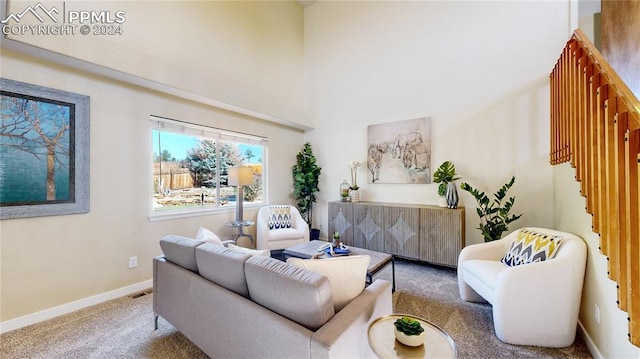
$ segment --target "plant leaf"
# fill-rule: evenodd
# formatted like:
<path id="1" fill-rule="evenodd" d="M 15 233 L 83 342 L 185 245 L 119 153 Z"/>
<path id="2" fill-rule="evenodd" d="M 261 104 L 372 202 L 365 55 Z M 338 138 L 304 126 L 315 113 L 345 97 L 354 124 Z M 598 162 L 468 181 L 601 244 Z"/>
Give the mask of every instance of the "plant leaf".
<path id="1" fill-rule="evenodd" d="M 476 212 L 480 219 L 479 228 L 486 242 L 500 239 L 503 233 L 508 230 L 508 224 L 519 219 L 523 215 L 509 215 L 515 203 L 515 197 L 510 197 L 503 203 L 508 191 L 515 184 L 515 175 L 510 180 L 499 188 L 493 195 L 493 202 L 491 202 L 488 196 L 466 183 L 462 183 L 460 186 L 461 189 L 470 193 L 476 200 L 478 205 Z"/>

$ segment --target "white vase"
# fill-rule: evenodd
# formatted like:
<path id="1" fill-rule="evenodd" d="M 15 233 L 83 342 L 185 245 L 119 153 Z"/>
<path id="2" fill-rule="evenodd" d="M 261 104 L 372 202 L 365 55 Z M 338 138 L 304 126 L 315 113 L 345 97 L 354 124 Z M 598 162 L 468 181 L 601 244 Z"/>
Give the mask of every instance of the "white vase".
<path id="1" fill-rule="evenodd" d="M 395 328 L 394 329 L 395 335 L 397 340 L 401 342 L 402 344 L 413 347 L 423 345 L 426 337 L 426 331 L 421 332 L 419 335 L 407 335 L 399 331 Z"/>
<path id="2" fill-rule="evenodd" d="M 448 208 L 447 197 L 445 196 L 439 196 L 438 205 L 440 207 Z"/>
<path id="3" fill-rule="evenodd" d="M 349 193 L 349 197 L 351 202 L 359 202 L 360 200 L 360 195 L 359 190 L 350 190 Z"/>

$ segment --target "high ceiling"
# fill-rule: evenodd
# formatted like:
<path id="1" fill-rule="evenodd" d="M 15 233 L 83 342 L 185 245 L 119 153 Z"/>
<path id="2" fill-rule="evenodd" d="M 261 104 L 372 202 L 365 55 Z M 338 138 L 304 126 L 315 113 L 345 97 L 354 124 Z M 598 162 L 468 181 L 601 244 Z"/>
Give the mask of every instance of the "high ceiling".
<path id="1" fill-rule="evenodd" d="M 316 1 L 317 0 L 296 0 L 298 3 L 304 7 L 306 7 L 310 5 Z"/>

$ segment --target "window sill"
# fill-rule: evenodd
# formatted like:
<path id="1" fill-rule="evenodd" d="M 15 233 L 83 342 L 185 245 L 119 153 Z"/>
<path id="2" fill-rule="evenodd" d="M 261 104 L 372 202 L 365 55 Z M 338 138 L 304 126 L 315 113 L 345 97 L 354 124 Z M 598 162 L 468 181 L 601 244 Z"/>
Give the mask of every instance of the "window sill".
<path id="1" fill-rule="evenodd" d="M 203 209 L 196 209 L 192 208 L 172 211 L 163 211 L 151 212 L 148 216 L 149 222 L 155 222 L 169 220 L 205 216 L 226 213 L 231 213 L 235 212 L 236 208 L 234 205 L 229 207 L 214 207 Z M 252 209 L 258 209 L 266 204 L 262 203 L 253 203 L 251 204 L 245 203 L 243 207 L 245 211 Z"/>

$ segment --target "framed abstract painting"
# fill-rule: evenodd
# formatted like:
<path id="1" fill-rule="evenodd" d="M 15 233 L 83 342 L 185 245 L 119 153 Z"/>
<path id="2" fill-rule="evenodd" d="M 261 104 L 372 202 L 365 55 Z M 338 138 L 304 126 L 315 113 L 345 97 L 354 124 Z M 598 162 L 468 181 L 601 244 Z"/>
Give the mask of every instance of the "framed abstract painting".
<path id="1" fill-rule="evenodd" d="M 89 212 L 89 161 L 90 155 L 89 106 L 90 102 L 88 96 L 6 79 L 0 79 L 1 116 L 0 121 L 0 219 L 18 218 L 85 213 Z"/>

